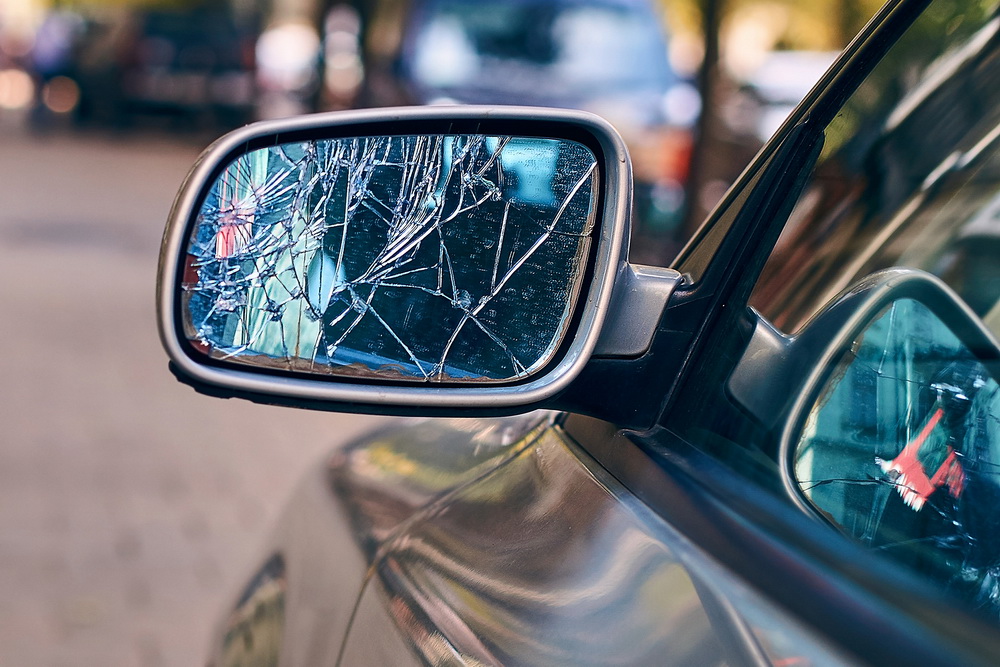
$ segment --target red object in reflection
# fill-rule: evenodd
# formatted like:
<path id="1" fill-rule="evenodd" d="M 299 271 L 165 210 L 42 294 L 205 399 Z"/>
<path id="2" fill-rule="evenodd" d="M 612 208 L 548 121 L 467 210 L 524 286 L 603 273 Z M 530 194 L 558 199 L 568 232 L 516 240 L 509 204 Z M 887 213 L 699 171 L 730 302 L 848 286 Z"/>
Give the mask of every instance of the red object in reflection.
<path id="1" fill-rule="evenodd" d="M 938 408 L 931 416 L 921 431 L 894 460 L 881 462 L 882 471 L 895 476 L 896 488 L 907 505 L 915 511 L 920 511 L 930 496 L 940 487 L 947 486 L 949 493 L 956 499 L 960 497 L 965 485 L 965 475 L 955 451 L 946 445 L 948 453 L 945 459 L 930 478 L 917 456 L 934 429 L 939 423 L 944 413 L 943 408 Z"/>
<path id="2" fill-rule="evenodd" d="M 216 237 L 216 256 L 218 259 L 229 257 L 242 252 L 248 247 L 252 234 L 252 223 L 248 222 L 240 222 L 242 223 L 224 224 L 219 227 Z"/>

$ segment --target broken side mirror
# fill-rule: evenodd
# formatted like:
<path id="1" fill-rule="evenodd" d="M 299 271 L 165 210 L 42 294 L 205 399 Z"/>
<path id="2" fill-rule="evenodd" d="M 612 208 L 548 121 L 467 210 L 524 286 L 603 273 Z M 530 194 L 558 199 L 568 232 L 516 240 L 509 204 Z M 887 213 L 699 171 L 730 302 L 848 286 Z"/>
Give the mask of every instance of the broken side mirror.
<path id="1" fill-rule="evenodd" d="M 616 276 L 630 294 L 655 295 L 661 306 L 678 276 L 636 273 L 624 261 L 632 183 L 627 152 L 618 134 L 598 117 L 574 111 L 461 107 L 381 110 L 318 115 L 254 125 L 221 138 L 199 160 L 176 200 L 161 252 L 158 310 L 161 336 L 178 377 L 208 393 L 277 402 L 379 412 L 446 414 L 474 410 L 518 411 L 537 407 L 569 386 L 595 350 L 611 303 Z M 659 310 L 642 325 L 605 337 L 601 349 L 640 349 L 655 327 Z"/>

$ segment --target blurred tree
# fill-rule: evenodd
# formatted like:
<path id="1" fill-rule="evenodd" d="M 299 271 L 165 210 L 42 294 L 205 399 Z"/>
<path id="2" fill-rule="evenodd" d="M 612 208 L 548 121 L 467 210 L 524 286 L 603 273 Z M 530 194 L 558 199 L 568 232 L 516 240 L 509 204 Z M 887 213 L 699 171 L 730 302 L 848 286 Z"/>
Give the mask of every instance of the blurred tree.
<path id="1" fill-rule="evenodd" d="M 781 49 L 820 50 L 840 49 L 845 46 L 884 2 L 880 0 L 813 0 L 807 3 L 796 0 L 657 0 L 674 34 L 703 36 L 707 33 L 711 24 L 720 35 L 725 50 L 728 35 L 732 35 L 733 23 L 752 21 L 766 15 L 779 35 L 774 45 Z"/>
<path id="2" fill-rule="evenodd" d="M 731 71 L 734 67 L 755 65 L 771 50 L 831 51 L 843 49 L 882 4 L 882 0 L 815 0 L 805 3 L 794 0 L 659 0 L 674 35 L 688 43 L 697 41 L 701 44 L 700 63 L 697 68 L 697 79 L 703 102 L 703 112 L 698 124 L 696 141 L 687 188 L 687 215 L 683 230 L 686 235 L 693 233 L 714 203 L 705 193 L 706 184 L 718 180 L 711 154 L 725 153 L 727 147 L 718 113 L 725 82 L 738 73 Z"/>

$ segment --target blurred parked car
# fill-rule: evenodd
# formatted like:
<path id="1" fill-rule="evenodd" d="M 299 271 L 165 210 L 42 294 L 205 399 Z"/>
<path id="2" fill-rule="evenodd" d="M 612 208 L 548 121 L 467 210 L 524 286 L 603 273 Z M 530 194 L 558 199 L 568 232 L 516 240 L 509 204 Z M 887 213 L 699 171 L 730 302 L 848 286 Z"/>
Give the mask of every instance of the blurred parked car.
<path id="1" fill-rule="evenodd" d="M 692 83 L 676 73 L 668 58 L 668 38 L 663 19 L 648 0 L 463 0 L 367 0 L 356 4 L 358 20 L 354 25 L 338 4 L 325 20 L 323 65 L 326 75 L 313 78 L 308 85 L 327 82 L 317 95 L 320 105 L 374 107 L 420 104 L 510 104 L 580 109 L 595 112 L 610 120 L 625 138 L 630 150 L 635 174 L 636 233 L 645 236 L 672 238 L 683 216 L 684 192 L 692 147 L 692 128 L 700 112 L 700 97 Z M 351 31 L 358 54 L 352 53 Z M 344 99 L 345 88 L 352 95 L 349 102 Z"/>
<path id="2" fill-rule="evenodd" d="M 184 8 L 140 9 L 91 22 L 77 49 L 75 77 L 82 92 L 76 116 L 81 121 L 127 127 L 138 117 L 164 117 L 192 127 L 236 127 L 253 119 L 256 95 L 254 49 L 259 29 L 253 16 L 243 16 L 224 6 L 207 5 Z"/>
<path id="3" fill-rule="evenodd" d="M 750 74 L 742 83 L 741 94 L 745 99 L 726 114 L 726 119 L 731 127 L 755 136 L 761 142 L 767 141 L 835 60 L 838 54 L 834 52 L 812 51 L 772 51 Z"/>
<path id="4" fill-rule="evenodd" d="M 993 665 L 1000 659 L 1000 298 L 1000 20 L 995 5 L 974 0 L 891 0 L 789 117 L 669 269 L 631 264 L 627 257 L 630 181 L 625 144 L 609 123 L 582 111 L 460 106 L 345 112 L 254 125 L 220 140 L 201 158 L 179 195 L 161 253 L 158 308 L 161 336 L 175 375 L 204 394 L 305 408 L 439 417 L 397 425 L 339 449 L 304 480 L 215 636 L 211 664 L 722 665 Z"/>

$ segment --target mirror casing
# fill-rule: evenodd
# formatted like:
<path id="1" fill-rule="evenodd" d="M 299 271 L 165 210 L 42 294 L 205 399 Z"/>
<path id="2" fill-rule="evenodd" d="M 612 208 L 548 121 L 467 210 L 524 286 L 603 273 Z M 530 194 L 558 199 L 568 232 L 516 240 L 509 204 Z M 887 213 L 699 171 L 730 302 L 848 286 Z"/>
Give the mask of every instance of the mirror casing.
<path id="1" fill-rule="evenodd" d="M 939 279 L 919 271 L 903 269 L 877 274 L 833 307 L 852 306 L 848 320 L 834 334 L 794 406 L 783 435 L 780 457 L 788 493 L 802 508 L 859 543 L 904 566 L 962 601 L 995 616 L 998 606 L 995 571 L 1000 539 L 996 514 L 1000 493 L 996 472 L 1000 456 L 1000 344 L 975 313 Z M 823 323 L 821 314 L 807 328 Z"/>
<path id="2" fill-rule="evenodd" d="M 609 305 L 614 279 L 624 261 L 631 183 L 627 152 L 619 136 L 603 120 L 583 112 L 516 108 L 437 107 L 332 113 L 256 124 L 222 137 L 200 157 L 176 199 L 161 249 L 158 310 L 161 337 L 179 377 L 211 394 L 367 412 L 465 414 L 528 410 L 563 390 L 580 371 L 594 349 Z M 395 195 L 391 214 L 368 215 L 368 227 L 359 224 L 347 256 L 337 219 L 313 232 L 301 212 L 317 208 L 295 203 L 295 214 L 279 215 L 259 197 L 245 196 L 265 190 L 331 199 L 353 185 L 366 163 L 345 161 L 344 154 L 382 151 L 382 164 L 410 164 L 405 155 L 419 148 L 436 151 L 435 170 L 392 170 L 378 196 L 360 203 L 370 211 Z M 462 196 L 494 208 L 459 225 L 444 201 Z M 342 323 L 341 332 L 380 331 L 382 339 L 367 349 L 366 342 L 347 350 L 323 318 Z M 347 165 L 345 179 L 328 179 L 303 195 L 303 175 L 322 180 L 332 170 L 302 169 L 304 163 L 315 165 L 318 154 L 330 164 Z M 290 356 L 289 321 L 309 322 L 312 349 Z M 418 292 L 426 298 L 405 300 L 405 320 L 419 323 L 406 334 L 384 304 Z M 408 335 L 430 340 L 428 323 L 450 317 L 432 351 L 402 342 Z M 521 290 L 501 308 L 489 308 L 495 320 L 483 323 L 484 307 L 498 303 L 495 287 L 512 287 L 519 278 Z M 526 356 L 494 332 L 501 326 L 514 327 L 519 341 L 541 339 Z M 477 290 L 456 286 L 456 279 L 486 273 Z M 401 285 L 419 267 L 432 283 Z M 587 159 L 566 160 L 565 155 L 593 155 L 593 170 L 579 168 Z M 549 299 L 547 308 L 523 298 L 526 291 Z M 519 248 L 509 240 L 501 258 L 500 247 L 516 234 L 527 237 Z M 456 168 L 474 149 L 480 161 Z M 497 248 L 471 261 L 476 246 Z M 359 356 L 381 360 L 380 366 L 357 362 Z M 591 188 L 573 200 L 568 191 Z M 300 165 L 279 173 L 275 164 Z M 370 221 L 390 221 L 376 231 Z M 260 261 L 265 252 L 280 260 Z M 548 327 L 540 339 L 538 321 Z M 489 356 L 490 342 L 501 352 Z M 558 225 L 574 225 L 571 235 Z M 434 224 L 412 224 L 435 217 Z M 274 354 L 277 339 L 284 354 Z"/>

